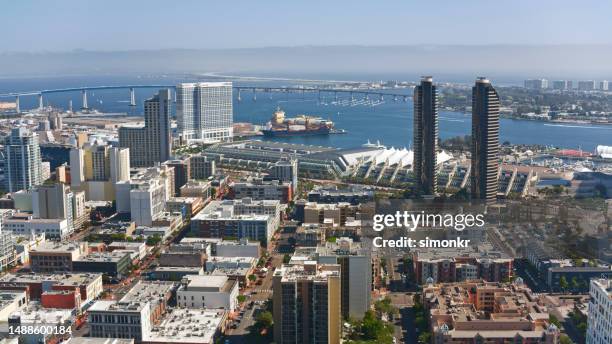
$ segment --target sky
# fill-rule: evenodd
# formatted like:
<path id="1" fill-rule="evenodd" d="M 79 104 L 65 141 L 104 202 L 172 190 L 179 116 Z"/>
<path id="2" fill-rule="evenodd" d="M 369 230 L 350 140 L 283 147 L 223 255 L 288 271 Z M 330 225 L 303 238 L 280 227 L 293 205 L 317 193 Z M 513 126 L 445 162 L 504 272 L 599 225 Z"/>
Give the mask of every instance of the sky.
<path id="1" fill-rule="evenodd" d="M 56 52 L 76 50 L 104 51 L 183 48 L 192 49 L 250 48 L 278 46 L 363 45 L 369 46 L 435 44 L 469 45 L 516 44 L 538 45 L 549 44 L 612 44 L 612 27 L 610 20 L 612 1 L 528 0 L 497 1 L 483 0 L 448 0 L 426 1 L 398 0 L 332 0 L 230 0 L 213 1 L 197 0 L 172 1 L 168 0 L 20 0 L 4 1 L 0 8 L 0 30 L 2 37 L 0 52 Z"/>

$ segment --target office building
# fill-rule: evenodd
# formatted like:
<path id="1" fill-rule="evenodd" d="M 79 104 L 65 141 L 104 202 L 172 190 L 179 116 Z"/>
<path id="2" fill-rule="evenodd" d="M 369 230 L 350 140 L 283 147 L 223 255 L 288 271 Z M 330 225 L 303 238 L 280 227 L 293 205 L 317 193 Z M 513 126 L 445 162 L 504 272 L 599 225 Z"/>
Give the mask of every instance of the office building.
<path id="1" fill-rule="evenodd" d="M 174 186 L 175 194 L 171 196 L 179 196 L 181 187 L 183 187 L 191 178 L 191 170 L 190 159 L 189 157 L 182 159 L 169 160 L 163 163 L 163 164 L 174 168 Z"/>
<path id="2" fill-rule="evenodd" d="M 238 216 L 243 215 L 269 215 L 271 218 L 271 225 L 275 231 L 280 223 L 280 217 L 283 207 L 279 200 L 255 200 L 248 198 L 243 198 L 241 199 L 214 201 L 210 202 L 202 211 L 203 214 L 219 211 L 224 212 L 232 212 L 233 214 Z"/>
<path id="3" fill-rule="evenodd" d="M 174 168 L 163 165 L 159 167 L 152 167 L 142 171 L 127 181 L 121 181 L 116 184 L 117 196 L 116 195 L 117 212 L 131 214 L 131 219 L 139 226 L 152 226 L 153 222 L 161 218 L 164 214 L 166 207 L 166 201 L 170 198 L 174 191 Z"/>
<path id="4" fill-rule="evenodd" d="M 140 127 L 124 126 L 119 129 L 119 140 L 120 146 L 129 149 L 130 164 L 134 167 L 148 167 L 152 166 L 157 162 L 163 162 L 170 159 L 172 150 L 171 128 L 170 124 L 172 101 L 169 89 L 162 89 L 153 97 L 144 102 L 144 108 L 145 122 L 144 127 Z"/>
<path id="5" fill-rule="evenodd" d="M 186 142 L 195 141 L 199 141 L 207 143 L 230 141 L 233 135 L 233 123 L 232 82 L 203 82 L 201 83 L 184 83 L 177 85 L 176 94 L 177 99 L 176 106 L 176 116 L 179 136 Z"/>
<path id="6" fill-rule="evenodd" d="M 83 224 L 88 220 L 89 213 L 87 212 L 86 203 L 86 193 L 83 191 L 73 191 L 72 193 L 73 197 L 72 202 L 72 213 L 73 225 L 75 229 L 82 228 Z"/>
<path id="7" fill-rule="evenodd" d="M 130 253 L 125 251 L 115 251 L 111 252 L 95 252 L 85 256 L 82 256 L 72 261 L 72 269 L 76 272 L 84 272 L 101 273 L 106 276 L 120 279 L 126 276 L 130 267 L 132 262 Z"/>
<path id="8" fill-rule="evenodd" d="M 612 279 L 592 279 L 590 282 L 590 291 L 589 293 L 590 299 L 588 307 L 588 320 L 586 338 L 586 344 L 606 344 L 612 342 Z"/>
<path id="9" fill-rule="evenodd" d="M 149 337 L 151 333 L 151 316 L 150 312 L 151 308 L 149 302 L 133 301 L 135 302 L 127 302 L 109 301 L 101 300 L 94 303 L 88 310 L 88 320 L 90 331 L 90 337 L 115 338 L 131 338 L 138 342 L 146 341 Z"/>
<path id="10" fill-rule="evenodd" d="M 230 311 L 235 311 L 237 304 L 237 300 L 239 289 L 238 281 L 224 276 L 207 275 L 203 276 L 197 275 L 186 275 L 182 281 L 176 293 L 177 297 L 177 305 L 181 307 L 199 309 L 203 308 L 212 309 L 219 308 Z"/>
<path id="11" fill-rule="evenodd" d="M 13 233 L 11 232 L 0 229 L 0 270 L 3 271 L 10 267 L 14 266 L 17 262 L 17 254 L 15 244 L 16 246 L 16 239 Z"/>
<path id="12" fill-rule="evenodd" d="M 270 178 L 283 182 L 287 182 L 291 183 L 294 193 L 297 191 L 298 181 L 298 161 L 295 159 L 286 159 L 276 162 L 270 169 Z"/>
<path id="13" fill-rule="evenodd" d="M 498 187 L 499 153 L 499 125 L 500 99 L 497 92 L 493 87 L 488 79 L 484 78 L 478 78 L 472 90 L 472 127 L 471 182 L 471 197 L 473 201 L 492 203 L 496 201 Z"/>
<path id="14" fill-rule="evenodd" d="M 578 90 L 583 91 L 590 91 L 595 90 L 595 86 L 596 84 L 594 80 L 585 80 L 583 81 L 578 81 Z"/>
<path id="15" fill-rule="evenodd" d="M 279 344 L 322 343 L 337 344 L 341 343 L 341 274 L 339 265 L 320 265 L 312 261 L 308 261 L 301 265 L 285 265 L 275 270 L 273 277 L 273 305 L 274 327 L 274 341 Z"/>
<path id="16" fill-rule="evenodd" d="M 524 81 L 524 87 L 528 89 L 537 90 L 545 89 L 548 88 L 548 80 L 544 79 L 530 79 Z"/>
<path id="17" fill-rule="evenodd" d="M 338 238 L 335 243 L 328 242 L 323 246 L 318 246 L 316 252 L 318 264 L 338 264 L 341 268 L 341 304 L 342 316 L 346 318 L 349 317 L 356 319 L 361 319 L 370 308 L 372 283 L 372 262 L 370 254 L 370 250 L 361 243 L 355 242 L 349 238 Z"/>
<path id="18" fill-rule="evenodd" d="M 190 170 L 191 172 L 190 179 L 206 179 L 212 176 L 216 173 L 216 165 L 215 160 L 208 157 L 204 155 L 198 154 L 200 155 L 192 155 L 190 158 Z"/>
<path id="19" fill-rule="evenodd" d="M 64 219 L 41 219 L 33 218 L 33 216 L 28 214 L 17 214 L 19 215 L 5 220 L 2 229 L 17 235 L 44 234 L 47 239 L 56 240 L 63 240 L 69 237 L 69 235 L 73 233 L 73 231 L 68 224 L 68 220 Z"/>
<path id="20" fill-rule="evenodd" d="M 75 190 L 84 191 L 88 200 L 97 201 L 113 201 L 116 196 L 115 184 L 120 181 L 125 181 L 130 179 L 130 152 L 128 148 L 124 148 L 110 147 L 106 145 L 96 144 L 86 144 L 81 148 L 73 148 L 70 152 L 71 182 L 71 187 Z"/>
<path id="21" fill-rule="evenodd" d="M 74 196 L 69 187 L 62 183 L 57 183 L 50 185 L 43 185 L 36 187 L 32 194 L 33 195 L 32 199 L 33 213 L 34 218 L 43 219 L 66 219 L 70 231 L 73 231 L 75 228 L 73 219 L 73 215 L 75 210 L 73 204 Z"/>
<path id="22" fill-rule="evenodd" d="M 237 239 L 239 240 L 244 238 L 259 241 L 266 245 L 270 242 L 275 230 L 273 223 L 272 216 L 268 215 L 236 215 L 232 209 L 224 208 L 226 209 L 219 209 L 209 212 L 202 211 L 191 219 L 191 231 L 195 236 L 206 238 Z"/>
<path id="23" fill-rule="evenodd" d="M 5 158 L 4 169 L 4 188 L 6 192 L 15 192 L 21 190 L 29 190 L 42 183 L 42 177 L 41 156 L 38 138 L 37 134 L 31 132 L 24 128 L 14 128 L 4 142 L 4 154 Z"/>
<path id="24" fill-rule="evenodd" d="M 571 89 L 571 81 L 563 80 L 554 80 L 552 84 L 552 88 L 555 90 L 567 90 Z"/>
<path id="25" fill-rule="evenodd" d="M 606 80 L 602 80 L 604 81 L 600 81 L 599 88 L 602 91 L 608 91 L 609 89 L 609 82 Z"/>
<path id="26" fill-rule="evenodd" d="M 86 247 L 84 243 L 60 243 L 48 242 L 38 246 L 29 252 L 31 269 L 34 272 L 45 272 L 49 273 L 58 272 L 68 272 L 73 271 L 73 262 L 80 258 L 86 253 Z"/>
<path id="27" fill-rule="evenodd" d="M 413 134 L 414 142 L 414 161 L 413 168 L 417 187 L 422 194 L 429 195 L 435 195 L 437 192 L 437 173 L 438 127 L 438 98 L 437 89 L 433 82 L 433 78 L 428 76 L 421 79 L 420 85 L 416 86 L 414 92 L 414 130 Z"/>

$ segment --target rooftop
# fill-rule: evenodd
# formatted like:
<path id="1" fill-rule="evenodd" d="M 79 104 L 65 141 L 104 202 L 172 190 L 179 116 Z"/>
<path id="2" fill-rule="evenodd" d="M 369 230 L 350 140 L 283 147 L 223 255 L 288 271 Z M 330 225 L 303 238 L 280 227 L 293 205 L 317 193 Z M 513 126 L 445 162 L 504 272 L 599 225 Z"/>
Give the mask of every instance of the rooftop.
<path id="1" fill-rule="evenodd" d="M 281 282 L 295 282 L 301 280 L 310 280 L 316 282 L 326 282 L 329 277 L 340 277 L 340 266 L 336 264 L 322 265 L 317 264 L 315 261 L 305 261 L 300 265 L 283 265 L 282 267 L 275 270 L 274 276 L 282 276 Z"/>
<path id="2" fill-rule="evenodd" d="M 169 297 L 174 289 L 177 285 L 173 282 L 157 281 L 140 281 L 129 290 L 120 301 L 128 303 L 133 302 L 145 302 L 149 301 L 155 303 L 162 301 Z"/>
<path id="3" fill-rule="evenodd" d="M 125 251 L 122 252 L 118 251 L 114 251 L 112 252 L 95 252 L 83 257 L 81 257 L 75 261 L 82 262 L 111 262 L 116 263 L 124 259 L 124 257 L 129 256 L 129 252 Z"/>
<path id="4" fill-rule="evenodd" d="M 53 282 L 57 285 L 70 286 L 77 286 L 89 284 L 98 279 L 102 278 L 102 274 L 88 273 L 53 274 L 31 273 L 21 273 L 17 274 L 13 273 L 8 273 L 0 277 L 0 283 L 10 283 L 23 284 L 32 283 Z"/>
<path id="5" fill-rule="evenodd" d="M 89 313 L 94 312 L 140 312 L 146 307 L 150 307 L 150 303 L 148 301 L 144 302 L 121 302 L 105 300 L 99 300 L 94 303 L 88 310 Z"/>
<path id="6" fill-rule="evenodd" d="M 184 277 L 183 282 L 186 289 L 191 291 L 214 292 L 228 292 L 233 287 L 236 282 L 235 280 L 231 280 L 228 276 L 220 275 L 188 275 Z"/>
<path id="7" fill-rule="evenodd" d="M 227 317 L 227 313 L 222 310 L 207 310 L 183 309 L 175 308 L 169 310 L 168 314 L 163 318 L 158 326 L 154 326 L 149 337 L 149 341 L 153 342 L 174 343 L 185 343 L 212 344 L 218 329 L 223 323 Z"/>

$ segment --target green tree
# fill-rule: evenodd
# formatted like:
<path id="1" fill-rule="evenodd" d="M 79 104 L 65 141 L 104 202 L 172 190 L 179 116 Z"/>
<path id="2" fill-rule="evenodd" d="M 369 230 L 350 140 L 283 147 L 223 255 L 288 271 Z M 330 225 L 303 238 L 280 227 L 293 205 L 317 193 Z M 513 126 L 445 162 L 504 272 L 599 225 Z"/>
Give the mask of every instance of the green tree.
<path id="1" fill-rule="evenodd" d="M 162 240 L 161 236 L 160 236 L 157 234 L 156 234 L 153 236 L 148 237 L 146 241 L 146 245 L 150 246 L 154 246 L 161 242 Z"/>
<path id="2" fill-rule="evenodd" d="M 431 340 L 431 333 L 427 331 L 423 332 L 421 332 L 421 333 L 418 337 L 418 342 L 424 344 L 429 344 Z"/>
<path id="3" fill-rule="evenodd" d="M 249 281 L 253 282 L 254 281 L 257 279 L 257 276 L 253 274 L 250 274 L 248 277 Z"/>
<path id="4" fill-rule="evenodd" d="M 365 340 L 376 340 L 376 342 L 384 342 L 388 340 L 392 333 L 393 329 L 386 325 L 382 320 L 378 319 L 372 311 L 367 311 L 365 314 L 361 324 L 361 328 L 362 338 Z"/>
<path id="5" fill-rule="evenodd" d="M 560 280 L 559 281 L 559 285 L 562 290 L 565 291 L 568 289 L 569 285 L 569 284 L 565 276 L 561 276 Z"/>
<path id="6" fill-rule="evenodd" d="M 273 316 L 271 312 L 267 311 L 261 313 L 257 316 L 253 325 L 249 329 L 251 335 L 259 337 L 264 330 L 270 335 L 272 331 L 273 321 Z"/>
<path id="7" fill-rule="evenodd" d="M 574 344 L 572 340 L 565 334 L 561 334 L 561 335 L 559 339 L 559 343 L 562 344 Z"/>
<path id="8" fill-rule="evenodd" d="M 549 321 L 552 325 L 553 324 L 559 328 L 561 328 L 561 324 L 557 317 L 551 314 L 549 316 Z"/>
<path id="9" fill-rule="evenodd" d="M 291 258 L 290 255 L 286 254 L 283 257 L 283 264 L 287 264 L 289 263 Z"/>
<path id="10" fill-rule="evenodd" d="M 246 301 L 246 296 L 244 295 L 238 295 L 237 300 L 240 303 L 242 303 Z"/>

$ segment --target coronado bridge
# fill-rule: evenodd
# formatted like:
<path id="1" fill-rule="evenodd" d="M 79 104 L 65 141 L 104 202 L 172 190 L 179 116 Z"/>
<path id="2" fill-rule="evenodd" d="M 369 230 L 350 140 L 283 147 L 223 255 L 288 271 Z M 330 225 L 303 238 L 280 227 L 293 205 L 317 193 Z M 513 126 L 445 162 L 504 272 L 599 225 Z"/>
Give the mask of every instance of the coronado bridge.
<path id="1" fill-rule="evenodd" d="M 233 86 L 238 101 L 242 101 L 242 97 L 244 93 L 248 93 L 255 102 L 258 94 L 285 93 L 317 94 L 319 101 L 326 96 L 338 101 L 340 96 L 349 97 L 351 102 L 357 99 L 367 100 L 376 99 L 381 103 L 385 98 L 395 101 L 407 101 L 409 96 L 405 94 L 391 93 L 383 89 L 349 88 L 302 87 L 272 87 L 250 86 Z M 88 86 L 30 91 L 4 93 L 0 94 L 0 99 L 7 98 L 11 98 L 15 99 L 16 111 L 20 113 L 20 98 L 29 96 L 38 97 L 38 109 L 44 108 L 44 96 L 47 95 L 60 93 L 81 92 L 82 102 L 82 109 L 88 109 L 88 92 L 102 90 L 115 90 L 124 89 L 129 91 L 130 101 L 130 106 L 136 106 L 135 89 L 176 89 L 176 85 L 114 85 L 110 86 Z"/>

